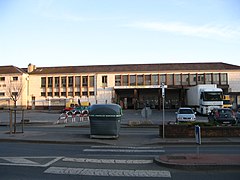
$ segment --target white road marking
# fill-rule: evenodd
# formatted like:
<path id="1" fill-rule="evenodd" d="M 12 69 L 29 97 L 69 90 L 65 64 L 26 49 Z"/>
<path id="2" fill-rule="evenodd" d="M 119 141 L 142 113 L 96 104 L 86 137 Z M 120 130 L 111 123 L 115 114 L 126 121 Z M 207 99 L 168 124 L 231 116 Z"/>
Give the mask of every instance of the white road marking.
<path id="1" fill-rule="evenodd" d="M 34 165 L 38 165 L 39 163 L 32 161 L 22 157 L 4 157 L 0 159 L 3 159 L 14 164 L 27 164 Z"/>
<path id="2" fill-rule="evenodd" d="M 150 147 L 138 146 L 140 147 L 136 146 L 113 146 L 108 145 L 104 146 L 91 146 L 91 148 L 105 148 L 110 149 L 108 148 L 117 149 L 159 149 L 164 148 L 162 146 L 156 147 Z"/>
<path id="3" fill-rule="evenodd" d="M 44 173 L 55 174 L 75 175 L 96 176 L 110 176 L 133 177 L 150 177 L 148 178 L 157 177 L 162 177 L 171 178 L 171 175 L 169 171 L 147 170 L 130 170 L 110 169 L 97 169 L 81 168 L 77 168 L 59 167 L 51 167 L 44 171 Z"/>
<path id="4" fill-rule="evenodd" d="M 68 162 L 86 163 L 94 163 L 111 164 L 146 164 L 153 163 L 153 160 L 131 160 L 115 159 L 97 159 L 81 158 L 65 158 L 61 160 Z"/>
<path id="5" fill-rule="evenodd" d="M 64 157 L 58 157 L 46 156 L 42 156 L 34 157 L 31 156 L 27 157 L 0 157 L 0 161 L 2 159 L 8 162 L 0 162 L 0 165 L 11 166 L 24 166 L 41 167 L 47 167 L 54 163 L 63 158 Z M 52 160 L 44 164 L 41 164 L 33 160 L 36 159 L 52 159 Z M 32 160 L 29 160 L 30 159 Z"/>
<path id="6" fill-rule="evenodd" d="M 82 151 L 87 152 L 115 152 L 130 153 L 164 153 L 165 151 L 166 150 L 152 149 L 85 149 Z"/>

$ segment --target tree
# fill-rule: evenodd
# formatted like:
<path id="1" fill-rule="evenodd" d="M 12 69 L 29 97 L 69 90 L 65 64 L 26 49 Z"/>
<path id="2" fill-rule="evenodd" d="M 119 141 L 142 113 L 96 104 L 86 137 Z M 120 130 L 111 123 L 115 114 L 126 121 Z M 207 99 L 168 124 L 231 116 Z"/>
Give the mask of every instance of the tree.
<path id="1" fill-rule="evenodd" d="M 20 80 L 16 81 L 12 81 L 12 79 L 8 84 L 7 88 L 6 89 L 6 93 L 9 98 L 14 102 L 14 133 L 16 133 L 16 116 L 17 102 L 21 96 L 22 94 L 23 89 L 23 85 Z"/>

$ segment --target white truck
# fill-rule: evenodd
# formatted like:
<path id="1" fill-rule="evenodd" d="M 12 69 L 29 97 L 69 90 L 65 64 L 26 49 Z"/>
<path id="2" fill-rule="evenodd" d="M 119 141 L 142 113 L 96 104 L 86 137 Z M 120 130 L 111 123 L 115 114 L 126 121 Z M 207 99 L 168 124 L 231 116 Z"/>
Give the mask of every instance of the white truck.
<path id="1" fill-rule="evenodd" d="M 215 84 L 201 84 L 203 85 L 199 85 L 193 86 L 188 88 L 187 93 L 187 97 L 186 102 L 187 106 L 194 108 L 197 112 L 204 115 L 208 115 L 211 111 L 212 109 L 217 108 L 221 108 L 223 105 L 223 91 L 221 88 L 217 88 L 217 85 Z"/>

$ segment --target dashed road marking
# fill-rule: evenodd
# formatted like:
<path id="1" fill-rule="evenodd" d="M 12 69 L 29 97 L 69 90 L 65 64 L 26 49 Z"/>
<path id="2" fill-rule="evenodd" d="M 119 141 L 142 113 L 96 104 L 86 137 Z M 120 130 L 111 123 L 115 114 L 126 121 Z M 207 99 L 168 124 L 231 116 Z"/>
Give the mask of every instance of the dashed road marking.
<path id="1" fill-rule="evenodd" d="M 82 151 L 87 152 L 113 152 L 128 153 L 164 153 L 165 151 L 166 150 L 158 149 L 85 149 Z"/>
<path id="2" fill-rule="evenodd" d="M 91 148 L 105 148 L 110 149 L 108 148 L 117 149 L 159 149 L 164 148 L 162 146 L 154 147 L 140 146 L 113 146 L 109 145 L 103 146 L 105 145 L 101 146 L 91 146 Z"/>
<path id="3" fill-rule="evenodd" d="M 128 159 L 130 160 L 118 159 L 98 159 L 82 158 L 63 158 L 62 160 L 66 162 L 70 162 L 85 163 L 94 163 L 111 164 L 146 164 L 153 163 L 153 160 L 132 160 Z"/>
<path id="4" fill-rule="evenodd" d="M 131 170 L 111 169 L 97 169 L 81 168 L 77 168 L 59 167 L 51 167 L 44 171 L 44 173 L 53 174 L 58 174 L 73 175 L 96 176 L 110 176 L 133 177 L 146 177 L 144 178 L 150 177 L 148 178 L 157 177 L 162 177 L 171 178 L 171 175 L 169 171 L 151 170 Z"/>

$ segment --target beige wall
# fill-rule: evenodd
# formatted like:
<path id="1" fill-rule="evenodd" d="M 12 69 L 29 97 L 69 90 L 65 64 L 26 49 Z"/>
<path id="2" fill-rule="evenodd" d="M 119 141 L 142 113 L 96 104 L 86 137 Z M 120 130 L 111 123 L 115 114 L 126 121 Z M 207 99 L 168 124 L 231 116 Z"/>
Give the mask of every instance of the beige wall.
<path id="1" fill-rule="evenodd" d="M 229 92 L 240 92 L 240 72 L 229 72 L 228 76 L 229 78 Z"/>

